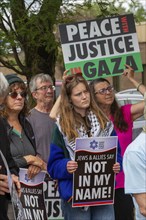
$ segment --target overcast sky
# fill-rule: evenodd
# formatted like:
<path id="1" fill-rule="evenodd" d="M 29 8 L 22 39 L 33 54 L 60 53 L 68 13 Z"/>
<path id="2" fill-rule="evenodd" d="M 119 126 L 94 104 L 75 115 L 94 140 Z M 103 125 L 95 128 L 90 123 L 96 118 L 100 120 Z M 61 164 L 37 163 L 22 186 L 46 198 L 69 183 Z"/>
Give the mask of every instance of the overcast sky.
<path id="1" fill-rule="evenodd" d="M 138 0 L 141 4 L 142 2 L 142 4 L 146 9 L 146 0 Z M 131 0 L 126 1 L 129 2 L 131 2 Z"/>
<path id="2" fill-rule="evenodd" d="M 146 8 L 146 0 L 138 0 L 141 3 L 143 4 L 144 7 Z M 82 3 L 83 2 L 83 0 L 77 0 L 78 3 Z M 127 0 L 127 2 L 131 2 L 131 0 Z M 125 4 L 127 4 L 125 3 Z M 126 1 L 125 1 L 126 2 Z"/>

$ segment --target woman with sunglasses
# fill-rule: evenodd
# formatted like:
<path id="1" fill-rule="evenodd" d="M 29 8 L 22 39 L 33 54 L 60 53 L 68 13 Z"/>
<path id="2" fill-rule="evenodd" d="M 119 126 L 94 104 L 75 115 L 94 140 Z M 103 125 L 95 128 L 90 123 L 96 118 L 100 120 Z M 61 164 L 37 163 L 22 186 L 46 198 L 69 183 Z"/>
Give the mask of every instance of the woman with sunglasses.
<path id="1" fill-rule="evenodd" d="M 73 74 L 65 77 L 62 88 L 61 93 L 61 99 L 58 103 L 58 115 L 56 123 L 57 124 L 54 130 L 52 139 L 50 147 L 50 155 L 48 163 L 48 172 L 52 178 L 58 180 L 58 185 L 60 196 L 62 200 L 62 208 L 65 220 L 99 220 L 103 219 L 114 220 L 114 211 L 112 205 L 94 206 L 86 208 L 85 209 L 80 207 L 73 208 L 71 203 L 73 186 L 73 173 L 78 169 L 78 163 L 74 159 L 75 139 L 78 137 L 90 137 L 107 136 L 114 135 L 113 127 L 112 123 L 108 120 L 96 106 L 94 102 L 91 98 L 89 87 L 87 81 L 79 74 Z M 120 167 L 119 163 L 113 164 L 113 170 L 115 173 L 120 171 Z M 121 162 L 120 158 L 117 159 Z"/>
<path id="2" fill-rule="evenodd" d="M 15 184 L 18 191 L 19 193 L 20 191 L 20 184 L 18 180 L 18 174 L 19 170 L 14 161 L 10 152 L 9 139 L 8 141 L 6 130 L 2 119 L 0 116 L 0 150 L 5 158 L 8 164 L 8 166 L 12 175 L 12 178 Z M 8 220 L 7 213 L 7 199 L 9 196 L 8 177 L 6 174 L 6 168 L 5 166 L 2 158 L 0 154 L 0 219 L 3 220 Z M 3 74 L 1 72 L 0 75 L 0 109 L 4 108 L 3 107 L 3 101 L 5 97 L 7 94 L 8 87 L 8 83 Z"/>
<path id="3" fill-rule="evenodd" d="M 12 155 L 16 163 L 19 168 L 28 168 L 28 178 L 32 178 L 38 173 L 42 170 L 46 170 L 46 167 L 44 163 L 36 154 L 36 149 L 34 136 L 31 125 L 30 124 L 26 118 L 27 112 L 27 106 L 26 102 L 27 90 L 26 86 L 22 79 L 13 74 L 9 74 L 11 75 L 6 75 L 6 78 L 9 84 L 9 90 L 7 95 L 4 101 L 4 107 L 1 112 L 7 131 L 8 136 L 10 141 L 10 147 Z"/>
<path id="4" fill-rule="evenodd" d="M 137 119 L 139 117 L 143 115 L 144 105 L 144 101 L 140 102 L 136 104 L 128 104 L 121 107 L 119 107 L 117 102 L 115 98 L 114 90 L 113 86 L 111 86 L 109 81 L 103 78 L 99 78 L 94 80 L 90 83 L 90 90 L 93 98 L 97 104 L 101 109 L 108 117 L 114 124 L 114 127 L 118 136 L 119 141 L 121 148 L 121 153 L 123 157 L 125 151 L 127 147 L 132 141 L 132 133 L 133 121 Z M 115 215 L 115 219 L 118 220 L 134 220 L 134 212 L 132 199 L 130 195 L 125 195 L 124 190 L 124 174 L 122 170 L 116 177 L 115 204 L 114 202 Z M 128 65 L 126 65 L 126 69 L 124 71 L 123 75 L 127 77 L 140 92 L 143 95 L 146 90 L 145 86 L 140 83 L 137 82 L 134 78 L 134 72 L 132 68 Z"/>

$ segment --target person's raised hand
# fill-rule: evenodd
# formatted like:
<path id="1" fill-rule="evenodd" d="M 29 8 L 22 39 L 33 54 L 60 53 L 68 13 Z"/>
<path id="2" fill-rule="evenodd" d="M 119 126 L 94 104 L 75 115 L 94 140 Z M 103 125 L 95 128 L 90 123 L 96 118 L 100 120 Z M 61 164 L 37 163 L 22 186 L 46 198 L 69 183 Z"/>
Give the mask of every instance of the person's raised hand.
<path id="1" fill-rule="evenodd" d="M 125 68 L 126 67 L 124 71 L 123 72 L 123 76 L 125 76 L 130 79 L 133 78 L 134 78 L 134 71 L 132 67 L 127 64 L 125 64 Z"/>

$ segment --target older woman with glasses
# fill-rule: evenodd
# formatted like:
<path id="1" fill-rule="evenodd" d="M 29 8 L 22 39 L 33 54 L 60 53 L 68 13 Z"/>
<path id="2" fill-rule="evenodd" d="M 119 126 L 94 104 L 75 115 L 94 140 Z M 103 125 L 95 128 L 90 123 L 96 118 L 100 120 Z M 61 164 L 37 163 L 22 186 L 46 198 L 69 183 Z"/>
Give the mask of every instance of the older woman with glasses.
<path id="1" fill-rule="evenodd" d="M 2 119 L 0 117 L 0 150 L 5 158 L 8 164 L 10 171 L 12 175 L 13 180 L 17 187 L 18 191 L 20 191 L 20 184 L 18 180 L 18 172 L 19 170 L 14 161 L 10 152 L 9 140 L 8 139 L 6 130 Z M 8 220 L 7 213 L 7 197 L 9 192 L 8 181 L 8 177 L 6 173 L 6 168 L 0 154 L 0 219 L 3 220 Z M 4 99 L 7 94 L 8 90 L 8 83 L 3 74 L 1 72 L 0 75 L 0 104 L 1 110 L 3 107 L 3 103 Z"/>
<path id="2" fill-rule="evenodd" d="M 107 116 L 113 123 L 120 143 L 122 156 L 123 156 L 125 151 L 127 147 L 132 141 L 132 133 L 133 121 L 137 119 L 139 117 L 143 115 L 144 105 L 144 101 L 140 102 L 136 104 L 128 104 L 121 107 L 119 107 L 117 102 L 115 98 L 114 89 L 113 87 L 107 79 L 101 78 L 97 78 L 99 79 L 93 80 L 90 84 L 90 88 L 92 96 L 95 101 L 100 108 Z M 130 195 L 125 195 L 124 190 L 124 174 L 122 170 L 117 176 L 116 179 L 115 204 L 114 202 L 115 215 L 115 219 L 118 220 L 134 220 L 133 204 L 132 199 Z M 146 90 L 145 86 L 141 84 L 143 83 L 138 83 L 134 78 L 134 72 L 132 68 L 128 65 L 126 65 L 126 68 L 123 74 L 123 75 L 127 77 L 140 92 L 143 95 Z"/>
<path id="3" fill-rule="evenodd" d="M 87 82 L 80 74 L 68 75 L 70 76 L 65 77 L 62 88 L 60 101 L 57 103 L 58 109 L 57 125 L 54 130 L 52 139 L 50 147 L 50 155 L 48 163 L 48 171 L 52 178 L 58 180 L 58 185 L 60 196 L 62 200 L 62 207 L 64 215 L 64 220 L 99 220 L 103 219 L 114 220 L 114 213 L 113 206 L 111 205 L 92 206 L 84 209 L 80 207 L 72 208 L 71 200 L 72 196 L 73 184 L 73 174 L 78 168 L 78 163 L 74 160 L 75 140 L 78 137 L 89 137 L 108 136 L 115 135 L 112 123 L 102 114 L 101 110 L 97 108 L 94 102 L 91 97 L 89 87 Z M 119 162 L 112 165 L 114 172 L 119 172 L 120 168 Z M 118 157 L 118 161 L 121 162 L 120 157 Z"/>
<path id="4" fill-rule="evenodd" d="M 28 178 L 32 178 L 38 173 L 42 170 L 46 170 L 46 166 L 44 162 L 36 155 L 36 148 L 34 136 L 31 125 L 30 124 L 26 118 L 27 112 L 26 98 L 27 94 L 27 89 L 25 84 L 22 79 L 17 76 L 13 74 L 9 74 L 11 75 L 6 75 L 6 78 L 9 84 L 9 90 L 6 97 L 4 101 L 4 107 L 2 111 L 1 112 L 7 131 L 8 136 L 10 143 L 10 147 L 12 155 L 16 163 L 19 168 L 27 168 L 28 170 Z"/>

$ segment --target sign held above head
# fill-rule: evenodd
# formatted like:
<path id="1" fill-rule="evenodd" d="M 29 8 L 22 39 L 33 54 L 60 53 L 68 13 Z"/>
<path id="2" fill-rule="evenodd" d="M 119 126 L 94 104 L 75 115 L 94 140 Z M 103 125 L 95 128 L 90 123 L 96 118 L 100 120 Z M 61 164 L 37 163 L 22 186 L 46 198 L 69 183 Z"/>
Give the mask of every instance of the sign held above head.
<path id="1" fill-rule="evenodd" d="M 141 58 L 137 36 L 136 31 L 133 14 L 127 14 L 129 15 L 124 15 L 104 18 L 96 20 L 91 20 L 79 22 L 71 24 L 63 24 L 59 26 L 61 40 L 64 59 L 66 69 L 70 69 L 70 72 L 75 72 L 79 69 L 87 80 L 92 80 L 100 77 L 104 77 L 120 75 L 123 73 L 125 66 L 123 65 L 127 64 L 133 68 L 135 72 L 141 72 L 143 71 Z"/>

